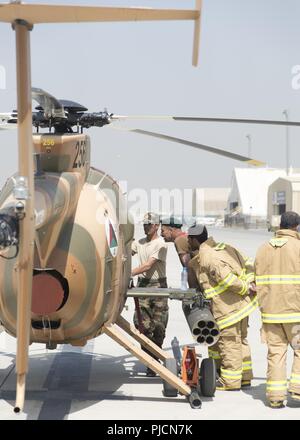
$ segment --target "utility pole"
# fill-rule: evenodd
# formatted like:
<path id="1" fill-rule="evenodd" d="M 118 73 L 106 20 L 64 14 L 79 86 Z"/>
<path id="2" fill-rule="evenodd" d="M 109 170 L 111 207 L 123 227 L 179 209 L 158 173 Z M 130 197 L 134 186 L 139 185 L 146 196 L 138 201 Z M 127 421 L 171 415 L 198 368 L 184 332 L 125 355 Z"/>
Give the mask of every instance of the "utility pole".
<path id="1" fill-rule="evenodd" d="M 287 176 L 289 175 L 290 171 L 290 153 L 289 136 L 289 126 L 286 126 L 286 170 Z M 286 122 L 288 122 L 288 111 L 286 108 L 283 112 L 283 114 L 285 117 L 286 118 Z"/>

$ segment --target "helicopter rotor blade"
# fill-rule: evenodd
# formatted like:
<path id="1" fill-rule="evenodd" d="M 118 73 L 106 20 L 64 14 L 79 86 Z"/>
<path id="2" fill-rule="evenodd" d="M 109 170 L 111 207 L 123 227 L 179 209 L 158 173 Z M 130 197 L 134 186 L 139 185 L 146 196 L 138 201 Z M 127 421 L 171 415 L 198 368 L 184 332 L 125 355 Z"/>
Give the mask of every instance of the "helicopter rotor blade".
<path id="1" fill-rule="evenodd" d="M 25 397 L 26 379 L 26 375 L 28 371 L 28 364 L 31 322 L 31 306 L 35 226 L 34 203 L 34 175 L 33 152 L 32 129 L 31 84 L 30 53 L 30 32 L 25 23 L 20 21 L 15 24 L 16 40 L 17 92 L 18 130 L 18 160 L 19 164 L 18 169 L 19 178 L 22 179 L 26 191 L 22 191 L 22 202 L 24 206 L 24 216 L 19 223 L 19 251 L 16 266 L 17 292 L 17 320 L 16 333 L 17 339 L 16 370 L 17 376 L 16 399 L 14 410 L 17 413 L 22 411 Z"/>
<path id="2" fill-rule="evenodd" d="M 180 121 L 184 121 L 211 122 L 230 123 L 253 124 L 269 125 L 290 126 L 300 126 L 300 122 L 289 121 L 267 120 L 250 119 L 228 118 L 212 118 L 192 117 L 173 117 L 174 120 Z"/>
<path id="3" fill-rule="evenodd" d="M 24 20 L 30 24 L 49 23 L 101 22 L 128 21 L 177 20 L 199 20 L 200 14 L 198 9 L 193 10 L 175 9 L 162 9 L 127 7 L 83 6 L 61 5 L 32 4 L 12 3 L 0 5 L 0 21 L 12 23 L 16 20 Z"/>
<path id="4" fill-rule="evenodd" d="M 159 133 L 138 129 L 128 129 L 128 131 L 136 133 L 154 137 L 165 140 L 178 143 L 192 147 L 198 149 L 229 158 L 236 160 L 258 167 L 267 165 L 264 162 L 257 160 L 221 149 L 193 142 L 179 138 L 166 135 Z"/>
<path id="5" fill-rule="evenodd" d="M 205 122 L 230 123 L 253 124 L 268 125 L 289 126 L 300 127 L 300 122 L 294 121 L 289 121 L 267 120 L 252 119 L 230 118 L 219 118 L 197 117 L 174 116 L 170 116 L 140 115 L 114 115 L 110 118 L 113 120 L 141 119 L 144 120 L 170 120 L 186 122 Z"/>

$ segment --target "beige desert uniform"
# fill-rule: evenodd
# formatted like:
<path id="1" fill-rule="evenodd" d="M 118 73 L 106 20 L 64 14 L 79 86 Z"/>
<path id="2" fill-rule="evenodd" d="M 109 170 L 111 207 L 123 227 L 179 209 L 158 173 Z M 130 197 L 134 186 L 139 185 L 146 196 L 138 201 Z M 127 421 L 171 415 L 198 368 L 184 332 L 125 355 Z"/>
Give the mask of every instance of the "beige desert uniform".
<path id="1" fill-rule="evenodd" d="M 277 231 L 276 236 L 258 250 L 255 263 L 256 282 L 259 305 L 261 310 L 263 326 L 262 331 L 263 340 L 268 346 L 267 396 L 270 401 L 281 401 L 285 400 L 287 392 L 286 356 L 289 343 L 294 350 L 294 359 L 288 391 L 300 395 L 300 268 L 300 234 L 295 231 L 286 229 Z"/>
<path id="2" fill-rule="evenodd" d="M 182 233 L 182 235 L 178 236 L 174 241 L 174 243 L 178 256 L 182 255 L 189 254 L 191 258 L 196 257 L 194 256 L 198 255 L 198 251 L 192 251 L 189 245 L 188 241 L 188 237 L 186 233 Z"/>
<path id="3" fill-rule="evenodd" d="M 183 235 L 179 235 L 174 241 L 175 248 L 178 255 L 178 256 L 187 254 L 191 254 L 191 250 L 189 246 L 187 234 L 183 233 L 181 234 Z"/>
<path id="4" fill-rule="evenodd" d="M 249 295 L 249 285 L 254 279 L 253 273 L 247 273 L 247 266 L 244 257 L 233 247 L 223 243 L 217 243 L 210 237 L 205 243 L 201 244 L 197 258 L 198 264 L 196 268 L 197 279 L 207 299 L 211 299 L 212 305 L 212 312 L 220 328 L 220 338 L 218 342 L 218 347 L 214 346 L 216 356 L 210 353 L 213 358 L 220 356 L 220 380 L 227 389 L 240 389 L 242 381 L 250 381 L 253 376 L 250 350 L 247 340 L 248 317 L 258 306 L 256 295 Z"/>
<path id="5" fill-rule="evenodd" d="M 138 287 L 160 287 L 167 288 L 166 269 L 167 246 L 162 238 L 158 237 L 157 239 L 149 241 L 145 238 L 132 242 L 132 252 L 138 255 L 139 262 L 139 266 L 145 264 L 150 258 L 154 258 L 156 260 L 150 270 L 138 276 Z M 142 322 L 144 329 L 144 334 L 161 348 L 165 336 L 165 332 L 168 320 L 168 302 L 167 298 L 145 298 L 139 299 L 139 303 L 141 312 Z M 139 327 L 137 313 L 134 314 L 134 323 L 137 328 Z"/>

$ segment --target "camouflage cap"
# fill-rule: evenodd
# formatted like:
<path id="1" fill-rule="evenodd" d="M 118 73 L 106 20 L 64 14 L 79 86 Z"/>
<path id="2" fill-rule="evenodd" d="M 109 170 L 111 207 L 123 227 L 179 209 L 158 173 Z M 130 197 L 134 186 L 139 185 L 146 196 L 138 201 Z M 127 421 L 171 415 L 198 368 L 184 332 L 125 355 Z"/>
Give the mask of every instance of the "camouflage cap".
<path id="1" fill-rule="evenodd" d="M 160 218 L 158 214 L 151 212 L 149 212 L 145 214 L 143 220 L 143 224 L 159 224 L 160 222 Z"/>

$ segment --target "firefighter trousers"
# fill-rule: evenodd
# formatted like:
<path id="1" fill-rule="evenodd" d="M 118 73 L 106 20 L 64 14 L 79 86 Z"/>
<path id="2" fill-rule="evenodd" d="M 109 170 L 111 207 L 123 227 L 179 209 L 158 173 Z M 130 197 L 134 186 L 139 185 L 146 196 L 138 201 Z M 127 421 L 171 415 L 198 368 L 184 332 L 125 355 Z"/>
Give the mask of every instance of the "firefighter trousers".
<path id="1" fill-rule="evenodd" d="M 227 389 L 240 389 L 241 387 L 242 381 L 250 381 L 253 377 L 251 355 L 250 348 L 247 340 L 248 326 L 248 316 L 246 318 L 231 326 L 221 330 L 219 339 L 217 343 L 209 348 L 209 353 L 210 357 L 214 358 L 217 366 L 220 370 L 220 382 L 224 384 Z"/>
<path id="2" fill-rule="evenodd" d="M 282 401 L 286 399 L 287 395 L 287 391 L 298 394 L 300 395 L 300 323 L 287 323 L 265 324 L 264 322 L 262 329 L 262 341 L 267 343 L 268 349 L 268 362 L 267 377 L 266 392 L 267 398 L 271 401 Z M 289 385 L 288 386 L 287 379 L 286 362 L 288 345 L 291 345 L 294 351 L 294 357 Z"/>

